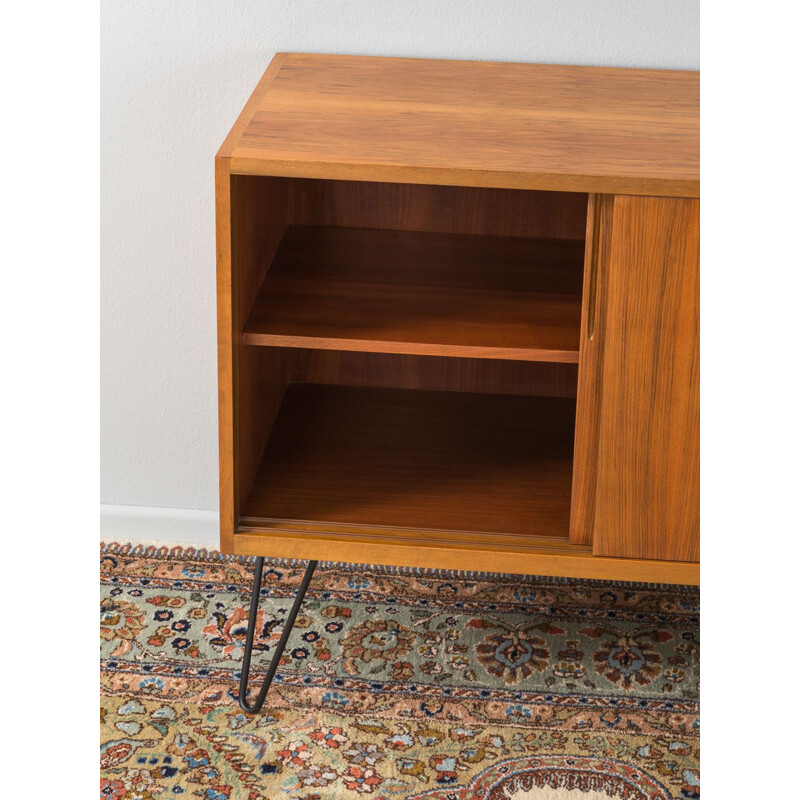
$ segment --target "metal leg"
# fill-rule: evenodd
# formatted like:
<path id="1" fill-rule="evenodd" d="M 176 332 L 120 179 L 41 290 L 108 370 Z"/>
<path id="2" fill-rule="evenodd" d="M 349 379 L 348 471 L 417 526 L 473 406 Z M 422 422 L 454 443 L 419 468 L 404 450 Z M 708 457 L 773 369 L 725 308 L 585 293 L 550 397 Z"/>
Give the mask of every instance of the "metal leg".
<path id="1" fill-rule="evenodd" d="M 245 648 L 239 690 L 239 704 L 244 711 L 251 714 L 257 714 L 262 707 L 276 671 L 315 569 L 318 561 L 309 561 L 305 574 L 286 622 L 280 639 L 277 645 L 259 693 L 254 703 L 250 706 L 247 701 L 249 673 L 259 601 L 264 559 L 259 556 L 256 561 Z"/>

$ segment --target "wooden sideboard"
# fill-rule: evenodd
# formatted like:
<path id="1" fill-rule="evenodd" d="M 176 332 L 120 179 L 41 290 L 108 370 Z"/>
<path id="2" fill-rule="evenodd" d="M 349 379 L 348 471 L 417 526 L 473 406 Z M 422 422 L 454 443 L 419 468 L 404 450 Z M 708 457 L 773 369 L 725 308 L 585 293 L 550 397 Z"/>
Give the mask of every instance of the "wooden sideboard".
<path id="1" fill-rule="evenodd" d="M 593 578 L 699 583 L 699 73 L 691 72 L 279 53 L 272 61 L 216 157 L 221 550 L 228 553 Z"/>

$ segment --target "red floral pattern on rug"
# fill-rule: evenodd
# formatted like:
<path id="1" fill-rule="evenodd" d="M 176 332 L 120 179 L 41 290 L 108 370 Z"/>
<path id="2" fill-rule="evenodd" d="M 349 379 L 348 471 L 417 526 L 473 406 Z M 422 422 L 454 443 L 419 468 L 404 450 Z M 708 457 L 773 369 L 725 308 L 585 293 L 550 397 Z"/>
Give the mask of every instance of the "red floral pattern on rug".
<path id="1" fill-rule="evenodd" d="M 612 628 L 586 628 L 579 633 L 594 639 L 601 639 L 601 646 L 594 652 L 593 659 L 596 670 L 611 682 L 627 690 L 647 685 L 659 676 L 662 670 L 662 656 L 656 647 L 674 639 L 670 631 L 657 629 L 653 630 L 622 632 Z M 677 677 L 681 680 L 680 676 L 673 674 L 673 680 Z"/>
<path id="2" fill-rule="evenodd" d="M 528 634 L 524 631 L 512 631 L 507 634 L 503 633 L 490 634 L 476 647 L 477 657 L 488 673 L 503 680 L 505 684 L 513 685 L 529 678 L 536 672 L 543 672 L 549 665 L 550 653 L 543 638 Z"/>

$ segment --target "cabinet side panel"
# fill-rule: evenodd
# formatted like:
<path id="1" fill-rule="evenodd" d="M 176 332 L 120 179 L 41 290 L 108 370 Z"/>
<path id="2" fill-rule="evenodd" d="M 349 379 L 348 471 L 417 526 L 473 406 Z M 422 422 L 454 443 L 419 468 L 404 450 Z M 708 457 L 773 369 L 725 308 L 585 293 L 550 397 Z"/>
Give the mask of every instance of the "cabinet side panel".
<path id="1" fill-rule="evenodd" d="M 289 181 L 281 178 L 250 178 L 230 174 L 230 159 L 217 157 L 215 167 L 216 189 L 218 369 L 220 508 L 220 547 L 223 552 L 234 553 L 234 534 L 240 506 L 250 487 L 288 380 L 288 354 L 271 349 L 245 347 L 241 344 L 242 330 L 287 224 L 289 204 Z"/>
<path id="2" fill-rule="evenodd" d="M 231 228 L 232 206 L 232 190 L 228 158 L 216 158 L 215 165 L 216 242 L 217 256 L 218 415 L 220 512 L 220 548 L 222 552 L 233 553 L 233 540 L 237 503 L 234 475 L 235 471 L 235 409 L 234 390 L 236 370 L 236 336 L 234 330 L 235 311 L 233 301 L 235 293 Z"/>
<path id="3" fill-rule="evenodd" d="M 602 326 L 605 309 L 604 288 L 607 265 L 614 196 L 593 194 L 589 198 L 588 207 L 579 360 L 573 481 L 570 524 L 570 541 L 575 544 L 592 545 L 593 538 L 600 410 L 602 397 L 602 356 L 603 338 L 594 334 Z"/>
<path id="4" fill-rule="evenodd" d="M 699 561 L 699 200 L 687 199 L 619 196 L 615 197 L 610 246 L 604 290 L 604 319 L 598 321 L 594 336 L 603 338 L 602 399 L 599 430 L 594 530 L 594 555 L 690 561 Z"/>
<path id="5" fill-rule="evenodd" d="M 235 202 L 233 220 L 236 284 L 236 317 L 234 345 L 237 353 L 236 480 L 237 496 L 243 503 L 250 489 L 288 382 L 288 352 L 279 349 L 247 346 L 241 344 L 242 333 L 256 298 L 290 220 L 290 181 L 284 178 L 233 176 Z"/>

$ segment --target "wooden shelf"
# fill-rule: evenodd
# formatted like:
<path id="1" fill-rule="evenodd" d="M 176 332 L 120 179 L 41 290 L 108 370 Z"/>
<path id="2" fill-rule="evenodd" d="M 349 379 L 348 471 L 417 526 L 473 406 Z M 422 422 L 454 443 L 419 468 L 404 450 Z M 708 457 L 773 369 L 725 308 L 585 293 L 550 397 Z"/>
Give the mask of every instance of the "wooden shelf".
<path id="1" fill-rule="evenodd" d="M 368 229 L 289 226 L 264 281 L 243 334 L 244 344 L 324 349 L 574 363 L 578 361 L 584 245 L 582 241 Z"/>
<path id="2" fill-rule="evenodd" d="M 240 528 L 255 529 L 286 521 L 452 531 L 453 541 L 530 536 L 567 538 L 569 526 L 575 406 L 573 399 L 348 387 L 294 383 L 288 387 L 252 487 L 241 511 Z"/>

